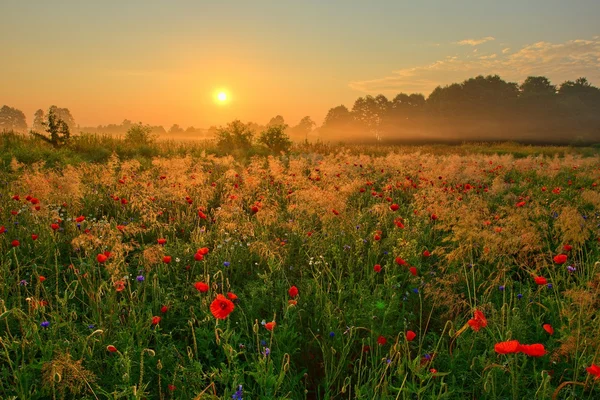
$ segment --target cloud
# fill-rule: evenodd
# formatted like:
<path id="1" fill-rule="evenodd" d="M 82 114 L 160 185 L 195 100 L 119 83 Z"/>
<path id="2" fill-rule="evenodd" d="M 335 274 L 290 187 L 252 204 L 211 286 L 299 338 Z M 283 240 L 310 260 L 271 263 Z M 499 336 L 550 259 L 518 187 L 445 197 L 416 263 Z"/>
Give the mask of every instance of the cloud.
<path id="1" fill-rule="evenodd" d="M 503 50 L 502 48 L 502 53 L 505 54 L 506 54 L 512 49 L 508 48 L 504 48 Z"/>
<path id="2" fill-rule="evenodd" d="M 465 45 L 476 46 L 490 41 L 494 41 L 496 39 L 493 37 L 490 36 L 479 39 L 467 39 L 456 42 L 454 43 L 460 45 Z"/>
<path id="3" fill-rule="evenodd" d="M 350 88 L 365 93 L 394 95 L 401 92 L 420 92 L 428 95 L 436 86 L 461 81 L 477 75 L 497 74 L 509 81 L 523 81 L 527 76 L 536 75 L 546 76 L 557 84 L 584 76 L 593 83 L 600 84 L 600 37 L 590 40 L 577 39 L 561 43 L 539 42 L 526 45 L 516 52 L 508 54 L 508 51 L 502 51 L 502 54 L 494 53 L 490 55 L 476 56 L 471 55 L 461 56 L 450 56 L 432 63 L 394 71 L 387 76 L 359 81 L 349 82 Z"/>

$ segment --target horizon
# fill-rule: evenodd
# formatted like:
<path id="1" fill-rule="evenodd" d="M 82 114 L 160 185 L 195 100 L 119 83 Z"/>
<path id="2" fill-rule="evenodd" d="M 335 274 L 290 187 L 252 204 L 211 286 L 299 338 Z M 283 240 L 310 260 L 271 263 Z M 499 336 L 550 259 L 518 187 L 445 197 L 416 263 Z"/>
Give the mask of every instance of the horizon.
<path id="1" fill-rule="evenodd" d="M 360 96 L 382 94 L 390 98 L 401 92 L 429 95 L 434 88 L 479 75 L 497 75 L 508 81 L 521 83 L 528 76 L 546 75 L 555 85 L 582 76 L 597 85 L 600 81 L 600 31 L 593 22 L 600 17 L 600 2 L 577 1 L 577 7 L 558 1 L 534 1 L 527 4 L 464 1 L 458 4 L 415 4 L 380 1 L 375 4 L 339 3 L 281 4 L 264 0 L 253 6 L 242 2 L 214 5 L 192 3 L 132 2 L 126 5 L 89 5 L 67 0 L 58 5 L 39 5 L 33 10 L 15 2 L 0 6 L 6 21 L 0 27 L 2 45 L 9 59 L 0 66 L 0 97 L 3 103 L 23 111 L 30 125 L 35 111 L 53 105 L 69 108 L 80 126 L 91 127 L 119 123 L 126 119 L 153 125 L 205 128 L 223 125 L 235 119 L 263 124 L 279 114 L 292 126 L 307 114 L 320 125 L 329 108 L 342 104 L 348 107 Z M 218 94 L 223 92 L 225 100 L 217 101 Z"/>

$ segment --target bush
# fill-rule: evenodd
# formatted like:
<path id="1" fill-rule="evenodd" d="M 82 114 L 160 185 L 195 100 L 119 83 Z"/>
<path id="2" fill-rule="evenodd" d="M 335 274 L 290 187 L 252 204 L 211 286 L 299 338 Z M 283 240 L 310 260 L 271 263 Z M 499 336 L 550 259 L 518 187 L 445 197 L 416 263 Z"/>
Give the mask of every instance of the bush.
<path id="1" fill-rule="evenodd" d="M 251 150 L 254 133 L 249 126 L 243 123 L 239 120 L 235 120 L 224 127 L 219 128 L 216 133 L 217 141 L 217 146 L 222 150 L 227 152 L 238 151 L 246 151 Z"/>
<path id="2" fill-rule="evenodd" d="M 275 125 L 269 127 L 264 131 L 260 134 L 259 142 L 263 144 L 271 150 L 271 151 L 276 153 L 289 151 L 292 143 L 289 137 L 285 132 L 286 126 L 284 125 Z"/>
<path id="3" fill-rule="evenodd" d="M 139 146 L 143 145 L 147 145 L 151 144 L 155 142 L 158 137 L 150 132 L 152 132 L 152 127 L 148 125 L 143 125 L 140 121 L 140 123 L 132 125 L 127 132 L 125 139 L 126 141 Z"/>

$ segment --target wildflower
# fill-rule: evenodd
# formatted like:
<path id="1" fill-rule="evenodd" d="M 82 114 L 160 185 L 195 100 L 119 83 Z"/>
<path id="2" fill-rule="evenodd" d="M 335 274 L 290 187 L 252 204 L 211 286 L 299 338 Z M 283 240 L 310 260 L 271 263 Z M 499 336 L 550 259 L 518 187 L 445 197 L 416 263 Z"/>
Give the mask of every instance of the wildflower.
<path id="1" fill-rule="evenodd" d="M 39 282 L 44 282 L 46 280 L 45 276 L 41 276 L 41 274 L 38 279 L 39 279 Z"/>
<path id="2" fill-rule="evenodd" d="M 136 280 L 139 282 L 143 282 L 145 279 L 146 278 L 142 275 L 140 275 L 136 277 Z"/>
<path id="3" fill-rule="evenodd" d="M 556 255 L 553 259 L 556 264 L 564 264 L 567 260 L 567 255 L 563 254 L 558 254 L 560 255 Z"/>
<path id="4" fill-rule="evenodd" d="M 211 303 L 210 308 L 211 312 L 216 319 L 226 319 L 230 313 L 234 310 L 235 306 L 234 303 L 221 294 L 218 294 L 215 300 Z"/>
<path id="5" fill-rule="evenodd" d="M 407 262 L 403 259 L 401 257 L 397 257 L 396 256 L 395 261 L 398 265 L 406 266 L 407 264 Z"/>
<path id="6" fill-rule="evenodd" d="M 116 291 L 119 292 L 123 291 L 125 288 L 125 282 L 121 280 L 117 281 L 114 284 Z"/>
<path id="7" fill-rule="evenodd" d="M 53 230 L 55 231 L 59 229 L 59 225 L 55 223 L 51 224 L 52 231 Z"/>
<path id="8" fill-rule="evenodd" d="M 288 291 L 288 293 L 291 298 L 295 298 L 299 293 L 299 291 L 297 287 L 295 286 L 291 286 Z"/>
<path id="9" fill-rule="evenodd" d="M 161 245 L 165 245 L 167 241 L 165 238 L 160 238 L 158 239 L 157 240 L 158 244 Z"/>
<path id="10" fill-rule="evenodd" d="M 78 217 L 74 220 L 78 223 L 80 223 L 84 221 L 85 220 L 85 216 L 80 216 Z"/>
<path id="11" fill-rule="evenodd" d="M 375 269 L 373 270 L 377 273 L 381 272 L 381 266 L 378 264 L 376 264 L 373 269 Z"/>
<path id="12" fill-rule="evenodd" d="M 45 321 L 41 322 L 40 326 L 43 328 L 48 328 L 50 326 L 50 322 L 48 321 Z"/>
<path id="13" fill-rule="evenodd" d="M 535 277 L 534 280 L 537 285 L 546 285 L 548 283 L 546 278 L 542 277 Z"/>
<path id="14" fill-rule="evenodd" d="M 113 353 L 118 351 L 116 347 L 113 345 L 109 345 L 105 348 L 111 353 Z"/>
<path id="15" fill-rule="evenodd" d="M 198 253 L 204 256 L 205 254 L 206 256 L 209 252 L 209 249 L 206 247 L 205 247 L 198 249 L 197 252 Z"/>
<path id="16" fill-rule="evenodd" d="M 89 324 L 88 327 L 88 329 L 94 329 L 95 327 L 95 325 L 93 324 Z"/>
<path id="17" fill-rule="evenodd" d="M 18 283 L 22 286 L 27 286 L 28 284 L 28 282 L 27 281 L 23 279 L 24 280 L 22 280 Z"/>
<path id="18" fill-rule="evenodd" d="M 37 240 L 38 239 L 38 235 L 36 234 L 32 234 L 31 237 L 33 241 Z"/>
<path id="19" fill-rule="evenodd" d="M 168 307 L 165 305 L 163 305 L 160 310 L 161 312 L 161 313 L 165 314 L 168 310 Z"/>
<path id="20" fill-rule="evenodd" d="M 410 273 L 414 276 L 417 276 L 417 268 L 415 267 L 410 267 L 409 269 Z"/>
<path id="21" fill-rule="evenodd" d="M 576 271 L 576 268 L 572 266 L 567 266 L 567 269 L 569 273 L 572 273 Z"/>
<path id="22" fill-rule="evenodd" d="M 0 234 L 7 232 L 7 230 L 4 226 L 0 226 Z"/>
<path id="23" fill-rule="evenodd" d="M 269 356 L 271 351 L 270 350 L 268 347 L 265 347 L 264 351 L 262 353 L 265 357 Z"/>
<path id="24" fill-rule="evenodd" d="M 232 396 L 232 399 L 235 400 L 243 400 L 242 395 L 243 397 L 242 385 L 240 385 L 239 384 L 238 389 Z"/>
<path id="25" fill-rule="evenodd" d="M 399 209 L 399 205 L 395 203 L 391 205 L 390 204 L 390 209 L 393 211 L 397 211 Z"/>
<path id="26" fill-rule="evenodd" d="M 172 258 L 171 256 L 164 256 L 162 260 L 164 262 L 162 263 L 169 264 L 171 262 Z"/>
<path id="27" fill-rule="evenodd" d="M 229 267 L 230 266 L 230 262 L 226 261 L 224 263 L 223 261 L 223 265 L 226 267 Z"/>
<path id="28" fill-rule="evenodd" d="M 496 344 L 495 343 L 494 349 L 497 353 L 501 354 L 518 353 L 520 350 L 520 343 L 516 340 L 512 340 L 510 341 L 500 342 Z"/>
<path id="29" fill-rule="evenodd" d="M 600 379 L 600 366 L 593 364 L 589 367 L 586 367 L 586 370 L 589 374 L 594 375 L 596 380 Z"/>
<path id="30" fill-rule="evenodd" d="M 176 390 L 176 386 L 172 384 L 169 384 L 168 386 L 168 390 L 172 392 L 174 392 Z"/>
<path id="31" fill-rule="evenodd" d="M 414 288 L 412 289 L 413 293 L 418 294 L 419 292 L 418 288 Z"/>
<path id="32" fill-rule="evenodd" d="M 468 323 L 474 331 L 478 331 L 482 328 L 487 326 L 487 321 L 482 311 L 478 310 L 474 310 L 474 318 L 469 320 Z"/>
<path id="33" fill-rule="evenodd" d="M 416 333 L 411 330 L 410 330 L 406 332 L 405 336 L 408 342 L 409 341 L 413 341 L 416 337 L 417 336 Z"/>
<path id="34" fill-rule="evenodd" d="M 20 244 L 21 243 L 17 240 L 13 240 L 11 243 L 11 246 L 14 247 L 18 247 Z"/>
<path id="35" fill-rule="evenodd" d="M 332 338 L 336 335 L 335 334 L 333 331 L 329 333 L 329 337 Z"/>
<path id="36" fill-rule="evenodd" d="M 431 214 L 430 218 L 434 221 L 438 219 L 438 216 L 435 214 Z"/>
<path id="37" fill-rule="evenodd" d="M 108 257 L 104 254 L 103 255 L 102 253 L 97 255 L 97 261 L 102 264 L 103 263 L 107 261 Z"/>
<path id="38" fill-rule="evenodd" d="M 426 250 L 421 254 L 425 257 L 430 257 L 431 255 L 431 253 L 427 250 Z"/>
<path id="39" fill-rule="evenodd" d="M 158 325 L 160 323 L 161 319 L 161 317 L 159 316 L 153 316 L 151 322 L 152 320 L 152 325 Z"/>
<path id="40" fill-rule="evenodd" d="M 545 331 L 551 335 L 553 335 L 554 331 L 552 325 L 548 324 L 543 324 L 543 326 L 542 326 Z"/>
<path id="41" fill-rule="evenodd" d="M 520 292 L 517 296 L 518 299 L 520 300 L 523 296 Z"/>
<path id="42" fill-rule="evenodd" d="M 204 257 L 202 254 L 198 253 L 197 253 L 194 255 L 194 259 L 197 261 L 201 261 L 205 258 Z"/>
<path id="43" fill-rule="evenodd" d="M 568 252 L 568 251 L 572 250 L 572 246 L 568 244 L 566 244 L 563 246 L 563 250 Z"/>
<path id="44" fill-rule="evenodd" d="M 384 336 L 380 335 L 377 339 L 377 343 L 382 346 L 386 344 L 387 342 L 386 338 Z"/>
<path id="45" fill-rule="evenodd" d="M 202 293 L 204 293 L 208 291 L 209 290 L 209 286 L 206 283 L 202 282 L 196 282 L 194 285 L 197 290 Z"/>
<path id="46" fill-rule="evenodd" d="M 271 331 L 275 328 L 276 324 L 276 322 L 274 321 L 270 322 L 269 322 L 265 324 L 265 328 L 269 331 Z"/>
<path id="47" fill-rule="evenodd" d="M 234 301 L 238 299 L 238 296 L 231 292 L 228 292 L 227 294 L 227 298 L 232 301 Z"/>
<path id="48" fill-rule="evenodd" d="M 522 352 L 527 355 L 533 357 L 540 357 L 546 354 L 546 351 L 543 344 L 533 344 L 529 345 L 519 345 L 519 351 Z"/>
<path id="49" fill-rule="evenodd" d="M 517 209 L 518 208 L 525 206 L 526 202 L 524 201 L 520 201 L 522 202 L 518 202 L 516 205 Z"/>

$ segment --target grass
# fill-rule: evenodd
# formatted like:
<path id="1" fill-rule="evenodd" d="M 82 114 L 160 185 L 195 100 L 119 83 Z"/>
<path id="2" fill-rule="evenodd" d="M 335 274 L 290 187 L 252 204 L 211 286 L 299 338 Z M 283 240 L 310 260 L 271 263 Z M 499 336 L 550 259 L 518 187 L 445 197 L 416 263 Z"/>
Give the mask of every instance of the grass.
<path id="1" fill-rule="evenodd" d="M 58 151 L 25 137 L 4 135 L 0 142 L 3 163 L 0 195 L 0 397 L 8 399 L 212 399 L 318 399 L 519 399 L 524 398 L 595 399 L 600 393 L 598 382 L 586 368 L 600 364 L 600 321 L 598 314 L 600 283 L 598 160 L 597 149 L 587 148 L 521 146 L 513 144 L 411 147 L 296 145 L 288 155 L 231 157 L 218 153 L 211 144 L 158 143 L 142 148 L 108 137 L 86 136 Z M 536 357 L 523 353 L 498 354 L 494 345 L 507 340 L 544 345 L 543 355 Z M 224 319 L 215 319 L 210 306 L 218 294 L 230 295 L 236 308 Z M 476 310 L 482 311 L 488 323 L 476 332 L 469 324 Z M 195 288 L 198 281 L 209 285 L 205 293 Z M 568 258 L 560 265 L 553 258 L 561 253 Z M 200 248 L 209 249 L 202 258 L 195 256 Z M 548 282 L 536 285 L 535 277 L 544 277 Z M 104 251 L 111 254 L 100 263 Z"/>

